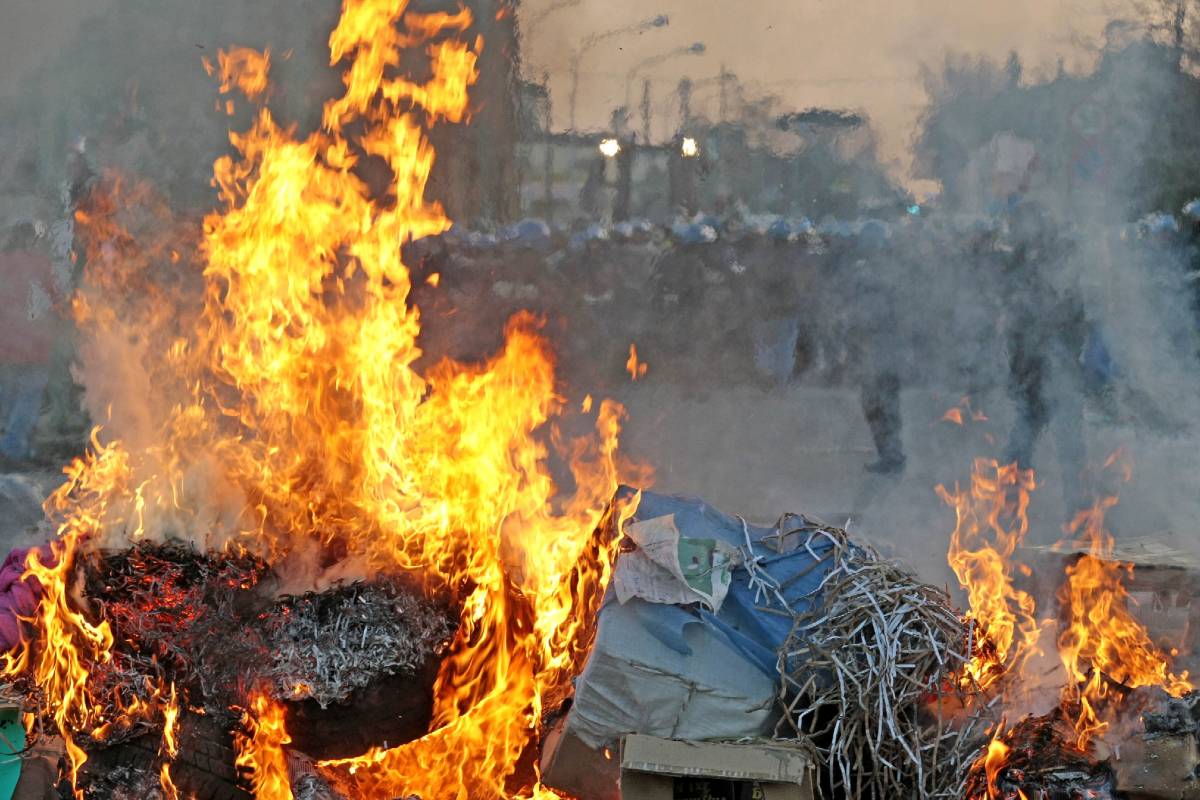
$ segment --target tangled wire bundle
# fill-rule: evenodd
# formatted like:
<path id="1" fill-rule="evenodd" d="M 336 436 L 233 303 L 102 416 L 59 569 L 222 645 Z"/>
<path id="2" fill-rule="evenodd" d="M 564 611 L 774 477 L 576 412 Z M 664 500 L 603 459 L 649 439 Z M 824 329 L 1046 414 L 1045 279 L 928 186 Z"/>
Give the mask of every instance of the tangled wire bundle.
<path id="1" fill-rule="evenodd" d="M 791 632 L 780 651 L 781 697 L 784 709 L 779 736 L 808 736 L 817 744 L 825 774 L 823 791 L 852 798 L 959 798 L 967 769 L 981 746 L 984 705 L 975 697 L 967 697 L 960 689 L 955 674 L 969 658 L 969 629 L 952 608 L 947 593 L 921 582 L 910 572 L 871 551 L 849 543 L 843 530 L 824 527 L 810 532 L 804 545 L 810 550 L 823 537 L 834 545 L 822 555 L 834 563 L 819 589 L 823 602 L 795 617 Z"/>

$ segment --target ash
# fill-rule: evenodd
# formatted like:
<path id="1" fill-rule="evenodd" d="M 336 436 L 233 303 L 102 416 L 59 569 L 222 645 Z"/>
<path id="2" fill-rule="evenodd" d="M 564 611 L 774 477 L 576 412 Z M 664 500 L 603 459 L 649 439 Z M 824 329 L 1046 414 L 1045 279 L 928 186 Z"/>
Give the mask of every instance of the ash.
<path id="1" fill-rule="evenodd" d="M 1155 689 L 1150 700 L 1146 701 L 1147 709 L 1141 714 L 1147 737 L 1200 735 L 1200 691 L 1193 691 L 1179 698 L 1172 697 L 1159 689 Z"/>
<path id="2" fill-rule="evenodd" d="M 443 654 L 457 626 L 452 608 L 429 599 L 403 577 L 387 576 L 318 593 L 274 598 L 276 582 L 269 565 L 253 556 L 198 552 L 180 545 L 139 544 L 128 550 L 104 554 L 85 565 L 85 593 L 95 614 L 112 624 L 116 645 L 112 661 L 97 667 L 91 679 L 99 694 L 127 704 L 135 697 L 148 702 L 156 685 L 176 685 L 190 705 L 201 706 L 232 725 L 237 717 L 229 709 L 243 705 L 250 689 L 266 689 L 282 701 L 316 700 L 322 707 L 346 699 L 352 692 L 388 675 L 417 672 L 421 664 Z M 108 731 L 107 744 L 144 733 L 137 723 L 128 729 Z"/>
<path id="3" fill-rule="evenodd" d="M 263 632 L 273 655 L 266 674 L 279 700 L 313 699 L 323 707 L 346 699 L 355 690 L 366 687 L 382 675 L 415 672 L 432 657 L 442 655 L 456 627 L 452 619 L 441 609 L 393 583 L 354 584 L 336 591 L 285 598 L 266 619 Z"/>
<path id="4" fill-rule="evenodd" d="M 89 800 L 164 800 L 159 774 L 151 769 L 127 765 L 122 765 L 111 769 L 93 779 L 86 788 L 84 796 Z"/>

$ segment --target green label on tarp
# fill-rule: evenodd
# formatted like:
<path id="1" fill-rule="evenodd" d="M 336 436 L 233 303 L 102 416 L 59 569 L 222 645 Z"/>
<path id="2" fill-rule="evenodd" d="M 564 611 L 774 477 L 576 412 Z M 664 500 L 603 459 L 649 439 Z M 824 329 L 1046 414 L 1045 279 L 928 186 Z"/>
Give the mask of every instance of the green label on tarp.
<path id="1" fill-rule="evenodd" d="M 714 539 L 696 539 L 680 537 L 678 544 L 678 562 L 686 583 L 692 588 L 709 596 L 717 595 L 720 589 L 727 587 L 730 581 L 730 559 Z"/>

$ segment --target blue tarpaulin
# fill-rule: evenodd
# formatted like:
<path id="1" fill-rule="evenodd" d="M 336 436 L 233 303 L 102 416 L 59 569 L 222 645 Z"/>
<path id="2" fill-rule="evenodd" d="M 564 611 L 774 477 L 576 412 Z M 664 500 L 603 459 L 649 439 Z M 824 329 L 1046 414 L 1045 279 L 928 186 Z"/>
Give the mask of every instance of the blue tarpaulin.
<path id="1" fill-rule="evenodd" d="M 679 551 L 710 541 L 720 542 L 722 552 L 741 551 L 729 575 L 728 589 L 720 603 L 690 602 L 680 604 L 653 601 L 626 593 L 624 604 L 611 584 L 599 613 L 596 640 L 589 660 L 578 680 L 567 729 L 591 748 L 602 748 L 630 733 L 697 740 L 769 735 L 775 726 L 779 680 L 776 654 L 792 628 L 794 614 L 812 610 L 822 580 L 833 566 L 832 541 L 824 536 L 807 536 L 820 528 L 800 517 L 788 516 L 780 527 L 794 534 L 781 538 L 779 529 L 747 524 L 739 518 L 722 513 L 699 499 L 643 492 L 639 506 L 624 528 L 669 518 L 678 535 Z M 618 556 L 618 574 L 622 558 L 634 558 L 636 552 Z"/>
<path id="2" fill-rule="evenodd" d="M 811 550 L 802 546 L 782 554 L 772 545 L 777 529 L 747 524 L 714 508 L 698 498 L 679 497 L 643 492 L 640 503 L 630 523 L 674 514 L 676 526 L 688 538 L 717 538 L 745 551 L 748 541 L 756 560 L 756 568 L 782 587 L 780 593 L 787 609 L 772 592 L 752 585 L 751 571 L 741 566 L 734 570 L 729 591 L 718 613 L 713 613 L 697 605 L 684 607 L 639 601 L 638 617 L 655 638 L 681 654 L 690 655 L 682 635 L 683 626 L 701 622 L 717 631 L 752 664 L 771 677 L 777 676 L 777 651 L 792 627 L 791 612 L 806 612 L 819 598 L 813 596 L 832 564 L 820 564 L 820 559 L 830 551 L 831 543 L 823 539 L 815 541 Z M 604 604 L 617 602 L 611 589 Z M 794 517 L 790 526 L 795 529 L 804 524 Z"/>

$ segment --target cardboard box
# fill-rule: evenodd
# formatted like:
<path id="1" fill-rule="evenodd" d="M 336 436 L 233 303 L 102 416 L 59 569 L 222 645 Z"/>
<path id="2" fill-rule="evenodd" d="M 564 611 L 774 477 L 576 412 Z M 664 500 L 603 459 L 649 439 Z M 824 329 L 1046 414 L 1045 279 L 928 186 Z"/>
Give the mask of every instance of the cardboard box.
<path id="1" fill-rule="evenodd" d="M 738 744 L 671 740 L 642 735 L 628 735 L 622 740 L 620 784 L 622 800 L 813 800 L 813 763 L 802 751 L 781 744 L 759 743 Z"/>
<path id="2" fill-rule="evenodd" d="M 581 800 L 620 800 L 619 780 L 620 774 L 620 765 L 615 753 L 609 748 L 592 749 L 568 729 L 565 717 L 544 734 L 540 767 L 542 784 Z"/>
<path id="3" fill-rule="evenodd" d="M 1135 735 L 1122 744 L 1120 758 L 1115 762 L 1116 788 L 1123 796 L 1136 800 L 1200 800 L 1200 782 L 1191 777 L 1200 765 L 1200 753 L 1195 736 L 1174 736 L 1145 739 Z"/>

